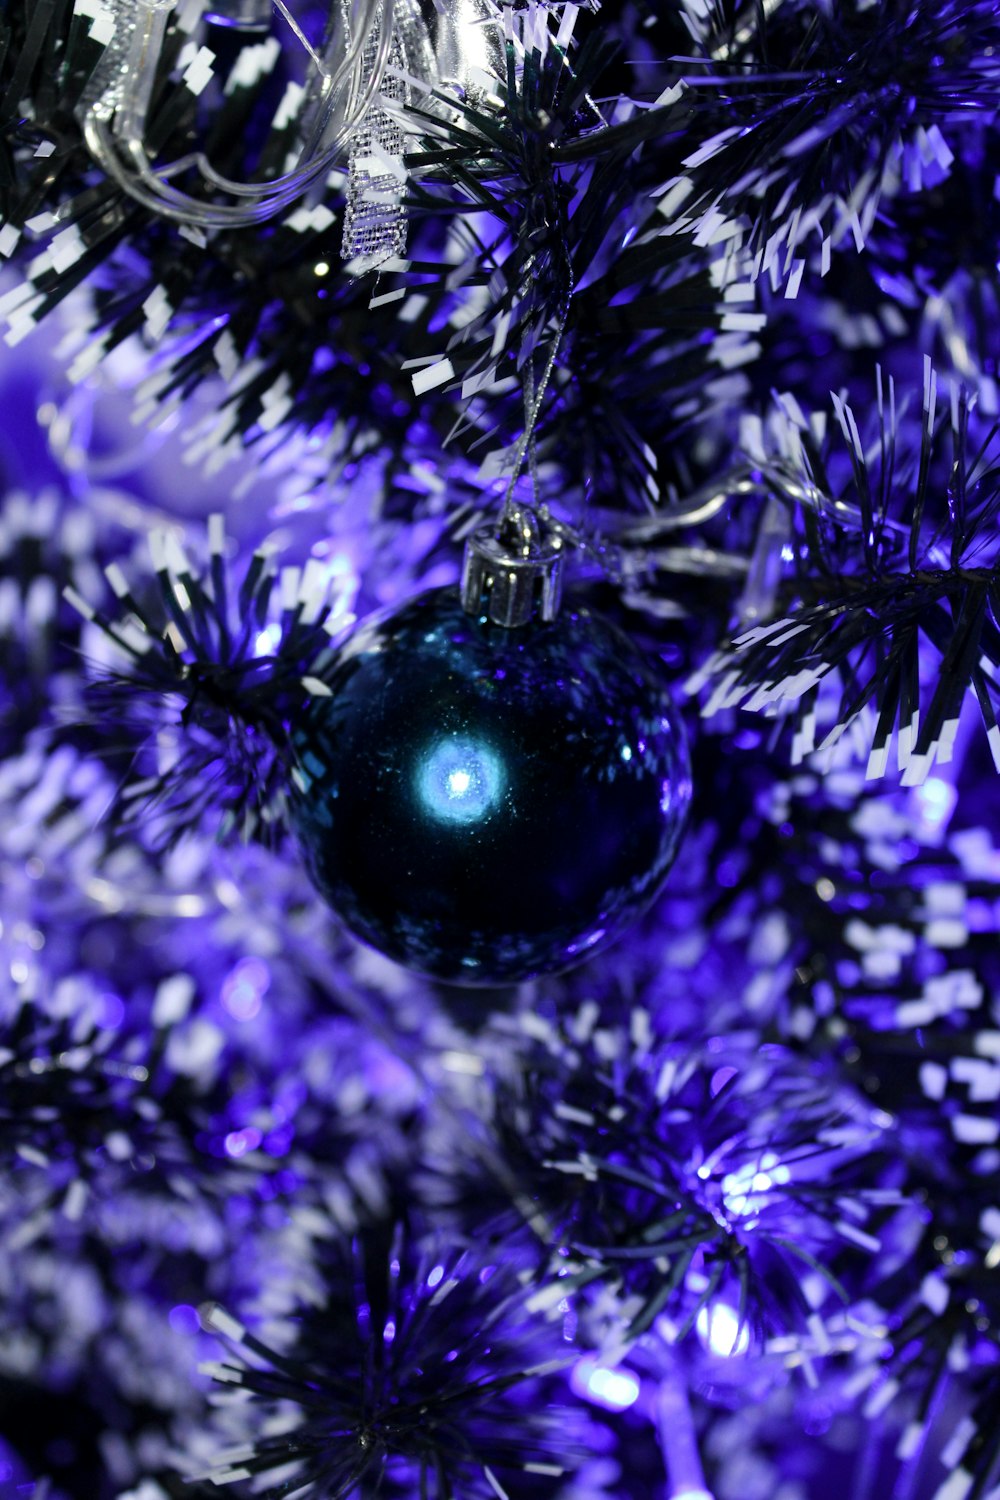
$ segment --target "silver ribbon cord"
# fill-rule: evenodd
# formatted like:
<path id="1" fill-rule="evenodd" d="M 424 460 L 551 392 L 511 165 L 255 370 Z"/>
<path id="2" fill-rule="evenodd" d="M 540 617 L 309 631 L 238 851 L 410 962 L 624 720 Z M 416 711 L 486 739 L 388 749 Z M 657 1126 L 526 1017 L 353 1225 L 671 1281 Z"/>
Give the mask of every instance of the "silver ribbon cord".
<path id="1" fill-rule="evenodd" d="M 420 0 L 397 0 L 393 7 L 393 37 L 379 93 L 352 139 L 348 167 L 348 203 L 343 224 L 342 258 L 355 263 L 360 271 L 374 270 L 406 249 L 406 208 L 402 206 L 406 190 L 406 169 L 402 159 L 406 149 L 406 133 L 399 121 L 399 110 L 381 107 L 381 98 L 391 107 L 411 103 L 411 88 L 406 80 L 416 80 L 430 88 L 437 82 L 438 70 L 429 31 L 420 9 Z M 378 51 L 378 28 L 373 27 L 364 49 L 364 77 L 369 77 Z"/>
<path id="2" fill-rule="evenodd" d="M 92 113 L 104 121 L 110 120 L 124 102 L 129 60 L 133 37 L 140 20 L 139 7 L 126 0 L 104 0 L 102 22 L 112 28 L 111 36 L 77 103 L 75 113 L 80 121 Z M 74 13 L 81 14 L 81 6 L 77 3 Z"/>
<path id="3" fill-rule="evenodd" d="M 359 271 L 369 271 L 404 252 L 406 240 L 406 213 L 403 201 L 406 179 L 404 162 L 405 134 L 399 122 L 379 101 L 406 104 L 407 86 L 402 75 L 408 68 L 403 28 L 396 22 L 379 95 L 367 111 L 350 145 L 347 200 L 342 243 L 342 258 L 354 263 Z M 363 76 L 368 77 L 374 67 L 379 42 L 375 28 L 366 43 L 363 59 Z"/>

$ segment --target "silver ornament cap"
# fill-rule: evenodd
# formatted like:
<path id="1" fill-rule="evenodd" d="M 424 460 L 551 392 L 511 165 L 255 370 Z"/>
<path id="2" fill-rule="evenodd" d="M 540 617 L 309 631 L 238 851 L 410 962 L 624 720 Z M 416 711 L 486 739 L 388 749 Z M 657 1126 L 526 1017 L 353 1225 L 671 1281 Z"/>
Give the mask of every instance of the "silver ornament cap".
<path id="1" fill-rule="evenodd" d="M 537 513 L 528 506 L 510 506 L 497 524 L 479 527 L 466 542 L 461 585 L 461 604 L 468 614 L 485 614 L 492 622 L 508 628 L 522 627 L 535 617 L 547 622 L 554 620 L 560 607 L 565 540 L 557 527 L 543 525 Z"/>

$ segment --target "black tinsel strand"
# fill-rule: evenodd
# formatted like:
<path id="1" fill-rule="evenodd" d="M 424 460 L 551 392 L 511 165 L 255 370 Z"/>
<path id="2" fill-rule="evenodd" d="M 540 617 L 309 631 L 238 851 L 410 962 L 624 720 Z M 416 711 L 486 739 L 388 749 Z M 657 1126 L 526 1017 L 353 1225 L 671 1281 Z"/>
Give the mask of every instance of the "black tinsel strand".
<path id="1" fill-rule="evenodd" d="M 290 1485 L 304 1496 L 342 1500 L 350 1496 L 421 1493 L 436 1497 L 548 1493 L 579 1453 L 579 1431 L 565 1413 L 541 1410 L 539 1395 L 568 1361 L 558 1330 L 530 1315 L 513 1269 L 433 1237 L 422 1246 L 408 1230 L 387 1225 L 357 1238 L 352 1246 L 330 1241 L 323 1255 L 323 1299 L 301 1311 L 278 1348 L 269 1345 L 220 1307 L 207 1312 L 208 1326 L 227 1340 L 237 1359 L 213 1364 L 210 1372 L 237 1397 L 222 1408 L 222 1423 L 236 1436 L 260 1405 L 286 1415 L 274 1437 L 254 1436 L 221 1454 L 207 1475 L 218 1485 L 253 1479 L 253 1493 L 284 1494 Z"/>

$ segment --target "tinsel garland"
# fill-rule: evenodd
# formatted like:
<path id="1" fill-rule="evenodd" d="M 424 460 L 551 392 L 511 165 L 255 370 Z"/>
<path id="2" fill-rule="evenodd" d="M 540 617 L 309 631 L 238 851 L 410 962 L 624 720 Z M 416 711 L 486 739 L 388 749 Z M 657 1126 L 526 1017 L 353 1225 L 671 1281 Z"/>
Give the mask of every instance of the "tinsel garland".
<path id="1" fill-rule="evenodd" d="M 4 445 L 0 559 L 0 1404 L 0 1482 L 58 1500 L 179 1500 L 225 1481 L 259 1494 L 770 1499 L 996 1500 L 1000 1364 L 996 838 L 996 76 L 1000 25 L 989 3 L 679 4 L 671 8 L 515 5 L 505 18 L 506 70 L 485 91 L 410 99 L 406 259 L 369 278 L 339 259 L 346 179 L 335 170 L 269 223 L 182 232 L 105 177 L 90 155 L 80 117 L 110 11 L 43 0 L 0 17 L 0 304 L 10 355 L 31 395 L 23 433 Z M 664 900 L 625 944 L 569 975 L 473 1001 L 404 975 L 340 934 L 281 847 L 282 727 L 332 644 L 366 609 L 455 577 L 461 540 L 503 492 L 523 446 L 521 494 L 541 496 L 580 542 L 578 584 L 703 696 L 695 824 Z M 230 36 L 190 5 L 171 16 L 154 81 L 149 148 L 171 162 L 198 146 L 229 176 L 277 173 L 298 132 L 291 53 Z M 119 381 L 131 391 L 140 457 L 102 481 L 97 406 Z M 53 329 L 43 381 L 27 366 Z"/>

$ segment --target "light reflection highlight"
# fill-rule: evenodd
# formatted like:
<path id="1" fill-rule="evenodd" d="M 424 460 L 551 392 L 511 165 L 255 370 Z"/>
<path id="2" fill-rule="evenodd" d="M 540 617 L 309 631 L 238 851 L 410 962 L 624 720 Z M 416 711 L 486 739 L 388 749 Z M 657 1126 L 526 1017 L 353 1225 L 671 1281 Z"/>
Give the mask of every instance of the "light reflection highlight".
<path id="1" fill-rule="evenodd" d="M 473 740 L 455 737 L 439 741 L 421 759 L 418 772 L 419 797 L 425 808 L 437 821 L 455 825 L 466 825 L 485 819 L 496 809 L 503 791 L 503 775 L 500 761 L 488 746 Z"/>

